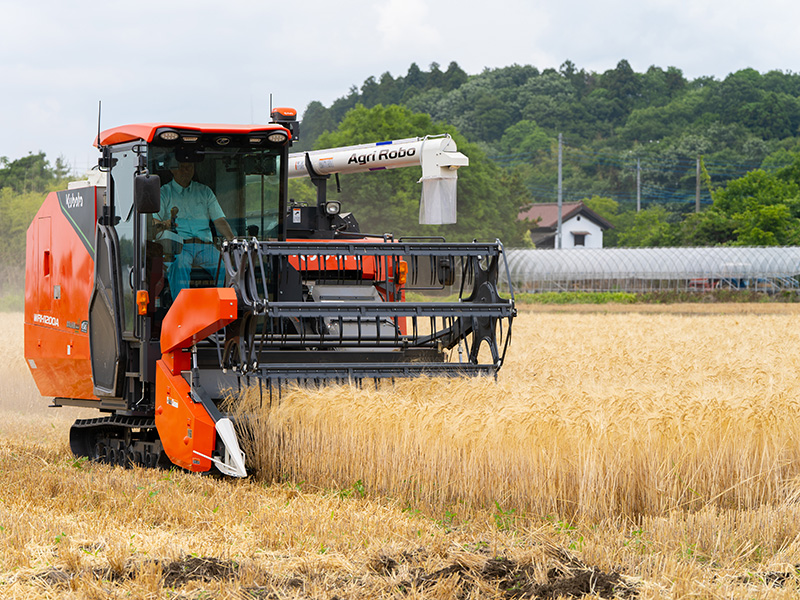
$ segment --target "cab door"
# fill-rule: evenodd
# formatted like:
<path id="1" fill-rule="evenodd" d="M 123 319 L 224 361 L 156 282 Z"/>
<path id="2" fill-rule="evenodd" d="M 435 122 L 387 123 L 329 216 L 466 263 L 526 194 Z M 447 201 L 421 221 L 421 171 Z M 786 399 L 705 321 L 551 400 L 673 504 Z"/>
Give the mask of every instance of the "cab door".
<path id="1" fill-rule="evenodd" d="M 99 398 L 122 398 L 124 394 L 125 375 L 129 352 L 129 342 L 135 339 L 135 294 L 133 284 L 137 270 L 136 263 L 139 255 L 136 237 L 141 229 L 134 224 L 138 217 L 133 209 L 133 183 L 138 157 L 131 147 L 112 150 L 110 154 L 109 202 L 98 222 L 96 233 L 96 246 L 94 286 L 89 308 L 89 331 L 94 392 Z"/>

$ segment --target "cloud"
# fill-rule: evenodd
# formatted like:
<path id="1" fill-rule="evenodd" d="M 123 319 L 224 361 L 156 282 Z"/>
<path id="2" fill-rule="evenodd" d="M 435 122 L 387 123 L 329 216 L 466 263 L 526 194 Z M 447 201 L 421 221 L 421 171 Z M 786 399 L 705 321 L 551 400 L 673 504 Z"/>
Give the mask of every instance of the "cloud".
<path id="1" fill-rule="evenodd" d="M 435 26 L 427 3 L 423 0 L 389 0 L 378 7 L 378 14 L 377 29 L 381 35 L 381 45 L 384 50 L 397 50 L 400 45 L 405 52 L 410 49 L 431 48 L 437 46 L 442 42 L 442 36 Z"/>

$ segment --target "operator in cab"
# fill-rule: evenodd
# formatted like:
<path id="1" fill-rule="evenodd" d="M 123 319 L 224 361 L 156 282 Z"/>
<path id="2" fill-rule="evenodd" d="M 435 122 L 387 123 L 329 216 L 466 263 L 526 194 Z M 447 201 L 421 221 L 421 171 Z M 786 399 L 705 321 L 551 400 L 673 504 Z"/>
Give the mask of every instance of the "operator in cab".
<path id="1" fill-rule="evenodd" d="M 214 193 L 208 186 L 193 180 L 195 169 L 194 162 L 182 161 L 170 170 L 174 179 L 161 186 L 161 210 L 154 219 L 154 226 L 158 237 L 169 231 L 179 240 L 180 251 L 176 253 L 173 261 L 167 271 L 167 280 L 174 300 L 181 289 L 188 288 L 192 269 L 199 267 L 208 272 L 211 279 L 216 277 L 218 286 L 224 281 L 224 267 L 220 266 L 219 253 L 214 244 L 210 223 L 213 223 L 218 234 L 229 240 L 233 239 L 234 235 Z"/>

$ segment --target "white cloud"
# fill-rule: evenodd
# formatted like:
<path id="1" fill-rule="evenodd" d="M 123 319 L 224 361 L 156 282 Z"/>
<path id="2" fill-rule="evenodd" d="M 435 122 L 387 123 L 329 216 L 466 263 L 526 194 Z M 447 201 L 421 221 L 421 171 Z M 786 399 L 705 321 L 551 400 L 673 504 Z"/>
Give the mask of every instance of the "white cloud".
<path id="1" fill-rule="evenodd" d="M 442 40 L 438 27 L 444 24 L 433 21 L 431 17 L 429 8 L 425 0 L 389 0 L 378 7 L 378 16 L 377 29 L 381 36 L 381 45 L 384 50 L 406 52 L 410 49 L 431 48 L 439 45 Z"/>

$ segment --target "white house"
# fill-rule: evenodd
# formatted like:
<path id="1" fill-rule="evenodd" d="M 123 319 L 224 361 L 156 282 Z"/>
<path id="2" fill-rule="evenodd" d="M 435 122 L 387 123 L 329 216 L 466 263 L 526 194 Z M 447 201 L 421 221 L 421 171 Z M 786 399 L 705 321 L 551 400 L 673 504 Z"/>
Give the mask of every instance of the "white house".
<path id="1" fill-rule="evenodd" d="M 562 202 L 562 248 L 603 248 L 603 232 L 613 226 L 605 219 L 587 207 L 581 202 Z M 558 203 L 536 203 L 524 208 L 518 215 L 519 220 L 530 220 L 530 230 L 531 238 L 537 248 L 555 248 L 556 242 L 558 214 Z"/>

